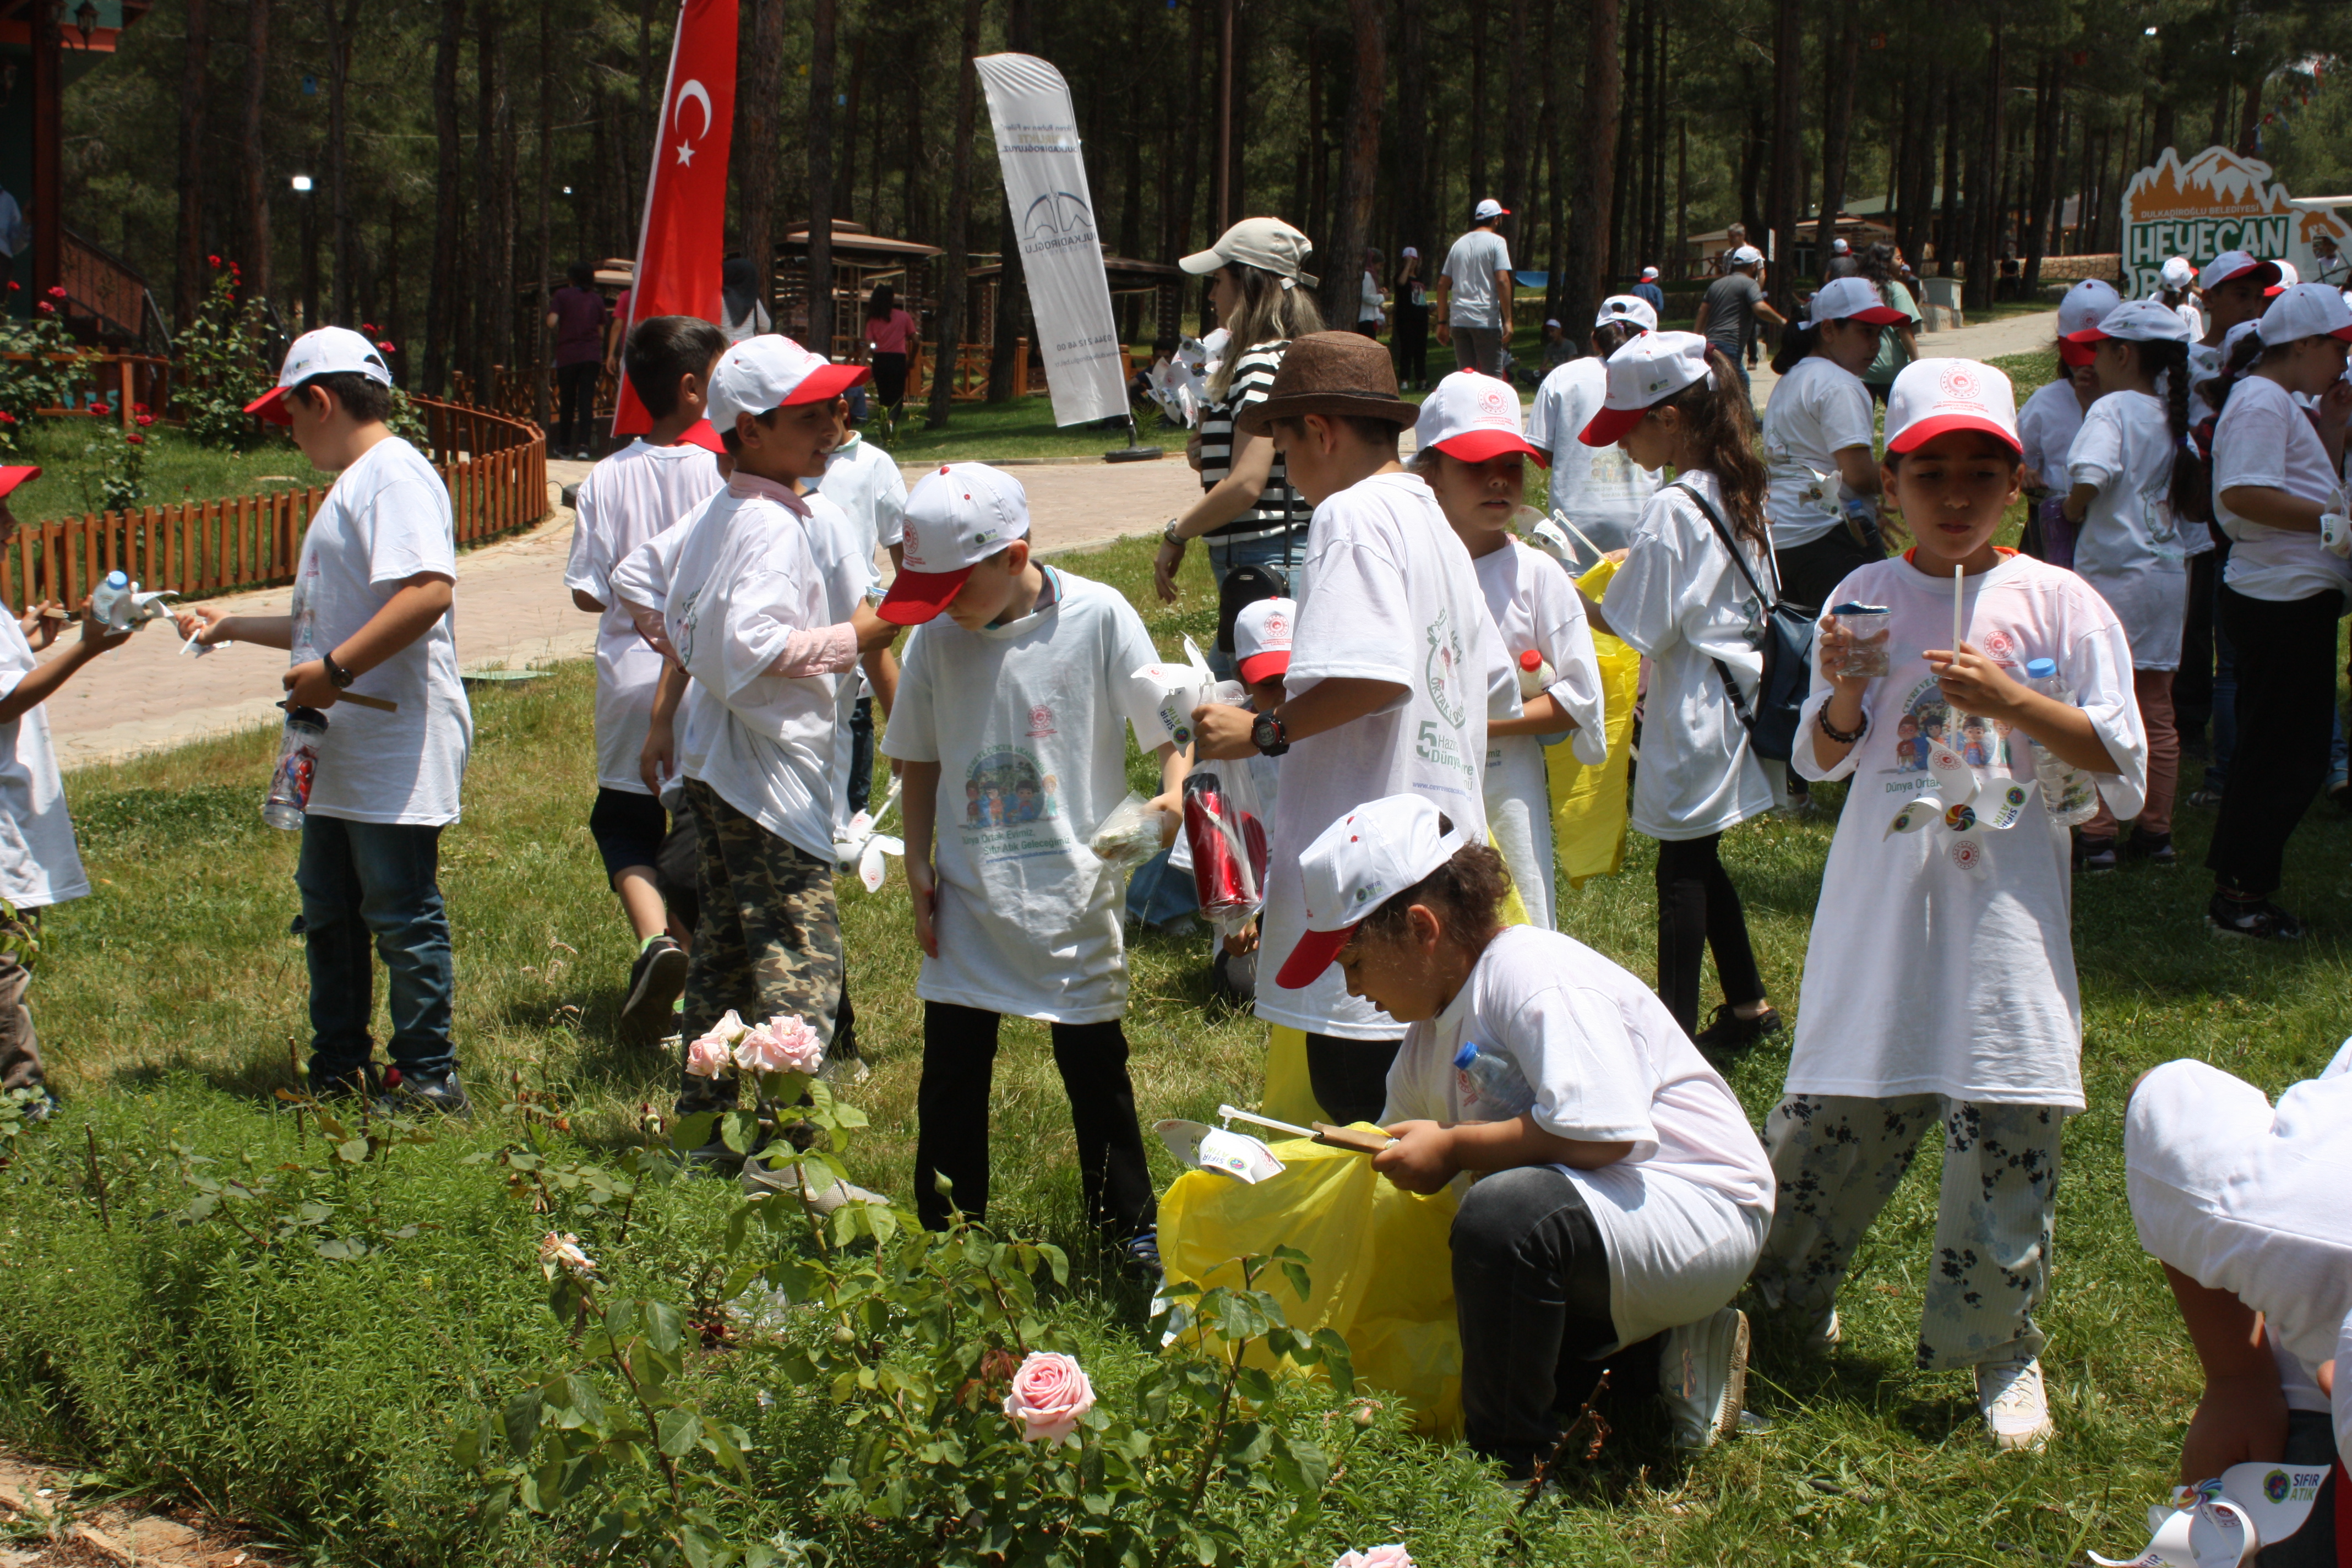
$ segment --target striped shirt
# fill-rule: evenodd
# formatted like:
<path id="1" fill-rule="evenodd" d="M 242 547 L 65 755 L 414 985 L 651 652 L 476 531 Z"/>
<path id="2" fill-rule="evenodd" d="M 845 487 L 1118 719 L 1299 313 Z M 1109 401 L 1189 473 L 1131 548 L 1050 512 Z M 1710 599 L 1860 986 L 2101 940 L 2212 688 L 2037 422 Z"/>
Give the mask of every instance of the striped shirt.
<path id="1" fill-rule="evenodd" d="M 1201 428 L 1201 475 L 1204 489 L 1213 488 L 1229 475 L 1234 441 L 1234 419 L 1242 407 L 1267 397 L 1289 342 L 1283 340 L 1252 345 L 1236 362 L 1225 401 L 1209 404 L 1203 411 Z M 1256 505 L 1202 537 L 1213 540 L 1225 534 L 1254 532 L 1285 524 L 1287 505 L 1291 521 L 1303 530 L 1313 510 L 1293 500 L 1282 458 L 1276 455 Z"/>

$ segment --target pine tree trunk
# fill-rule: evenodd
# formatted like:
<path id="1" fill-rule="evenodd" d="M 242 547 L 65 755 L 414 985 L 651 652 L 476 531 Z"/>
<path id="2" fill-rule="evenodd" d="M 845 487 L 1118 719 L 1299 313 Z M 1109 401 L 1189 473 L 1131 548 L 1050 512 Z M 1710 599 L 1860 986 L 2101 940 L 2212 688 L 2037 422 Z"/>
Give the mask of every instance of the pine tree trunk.
<path id="1" fill-rule="evenodd" d="M 992 347 L 986 397 L 990 404 L 1010 403 L 1015 397 L 1014 373 L 1019 340 L 1023 335 L 1027 305 L 1024 272 L 1018 240 L 1007 212 L 1003 225 L 1002 261 L 992 328 Z M 1006 19 L 1005 44 L 1008 52 L 1032 54 L 1037 50 L 1035 0 L 1011 0 Z M 1130 153 L 1125 220 L 1130 253 L 1140 245 L 1140 153 Z M 1130 128 L 1130 145 L 1139 147 L 1141 128 Z"/>
<path id="2" fill-rule="evenodd" d="M 1509 0 L 1507 16 L 1507 119 L 1513 127 L 1524 127 L 1536 121 L 1538 113 L 1531 101 L 1534 58 L 1529 45 L 1529 0 Z M 1514 216 L 1529 207 L 1528 174 L 1530 146 L 1525 134 L 1510 134 L 1506 136 L 1502 157 L 1500 201 Z M 1531 212 L 1518 219 L 1518 234 L 1531 242 L 1535 221 Z"/>
<path id="3" fill-rule="evenodd" d="M 1816 252 L 1821 270 L 1825 274 L 1838 216 L 1845 202 L 1849 168 L 1853 102 L 1859 64 L 1860 40 L 1856 0 L 1847 0 L 1841 7 L 1825 104 L 1822 162 L 1822 184 L 1816 231 Z"/>
<path id="4" fill-rule="evenodd" d="M 1776 0 L 1773 75 L 1772 148 L 1769 175 L 1765 234 L 1750 237 L 1750 242 L 1769 256 L 1769 300 L 1783 316 L 1794 315 L 1795 226 L 1801 204 L 1801 95 L 1802 81 L 1801 21 L 1803 14 L 1797 0 Z"/>
<path id="5" fill-rule="evenodd" d="M 1631 151 L 1634 139 L 1633 119 L 1639 99 L 1641 79 L 1637 52 L 1643 31 L 1643 0 L 1635 0 L 1632 14 L 1621 26 L 1616 57 L 1617 100 L 1614 106 L 1611 186 L 1612 199 L 1605 228 L 1605 261 L 1599 286 L 1602 296 L 1623 271 L 1624 211 L 1631 204 Z M 1596 38 L 1590 47 L 1599 47 Z"/>
<path id="6" fill-rule="evenodd" d="M 1946 277 L 1957 276 L 1960 245 L 1960 193 L 1961 100 L 1957 79 L 1948 79 L 1942 153 L 1941 210 L 1937 237 L 1937 272 Z"/>
<path id="7" fill-rule="evenodd" d="M 474 268 L 474 330 L 468 362 L 475 401 L 486 405 L 491 400 L 498 329 L 502 316 L 504 284 L 496 272 L 498 222 L 501 201 L 495 150 L 499 128 L 498 0 L 479 0 L 476 24 L 477 82 L 475 173 L 478 246 Z"/>
<path id="8" fill-rule="evenodd" d="M 1987 106 L 1981 121 L 1979 149 L 1969 195 L 1972 242 L 1967 295 L 1977 310 L 1990 306 L 1996 289 L 2004 141 L 2006 84 L 2001 17 L 1997 5 L 1992 15 L 1986 81 Z"/>
<path id="9" fill-rule="evenodd" d="M 2027 298 L 2034 297 L 2039 288 L 2042 264 L 2050 241 L 2062 105 L 2066 83 L 2064 64 L 2046 59 L 2037 72 L 2035 135 L 2030 212 L 2024 237 L 2025 249 L 2021 286 Z"/>
<path id="10" fill-rule="evenodd" d="M 540 73 L 537 96 L 536 289 L 530 323 L 534 418 L 544 432 L 551 428 L 551 341 L 545 322 L 551 305 L 551 276 L 553 267 L 551 195 L 552 153 L 552 101 L 554 95 L 553 0 L 539 0 Z"/>
<path id="11" fill-rule="evenodd" d="M 359 19 L 359 0 L 350 0 L 339 16 L 333 0 L 321 0 L 328 50 L 329 78 L 329 163 L 331 258 L 334 270 L 332 321 L 345 326 L 354 325 L 355 247 L 349 196 L 347 100 L 351 47 Z"/>
<path id="12" fill-rule="evenodd" d="M 457 258 L 461 224 L 461 148 L 457 96 L 457 77 L 466 0 L 441 0 L 433 82 L 433 100 L 437 146 L 436 223 L 427 307 L 425 391 L 433 396 L 444 394 L 452 363 L 452 347 L 466 314 Z"/>
<path id="13" fill-rule="evenodd" d="M 270 0 L 247 0 L 247 73 L 243 119 L 241 181 L 244 200 L 247 253 L 242 274 L 247 296 L 267 299 L 273 293 L 270 214 L 268 182 L 264 107 L 268 67 Z"/>
<path id="14" fill-rule="evenodd" d="M 977 78 L 972 61 L 977 53 L 983 0 L 965 0 L 958 58 L 956 112 L 945 247 L 927 419 L 929 428 L 944 428 L 949 424 L 960 348 L 968 268 L 968 212 L 971 195 Z"/>
<path id="15" fill-rule="evenodd" d="M 778 131 L 781 109 L 785 0 L 752 0 L 750 48 L 740 60 L 737 145 L 731 160 L 737 172 L 741 247 L 754 268 L 754 301 L 766 305 L 773 296 L 775 199 L 779 183 Z M 811 229 L 810 315 L 805 345 L 817 353 L 831 355 L 830 333 L 818 331 L 819 276 L 829 277 L 831 183 L 828 170 L 824 206 L 829 218 L 821 230 L 828 265 L 822 274 L 815 268 L 814 252 L 820 228 Z M 821 91 L 829 102 L 831 84 L 817 81 L 820 71 L 830 79 L 830 47 L 813 52 L 810 71 L 810 177 L 814 193 L 818 125 L 814 116 Z M 814 0 L 817 41 L 829 47 L 834 0 Z"/>
<path id="16" fill-rule="evenodd" d="M 1622 81 L 1620 39 L 1622 17 L 1619 0 L 1590 0 L 1585 42 L 1586 58 L 1582 102 L 1581 163 L 1578 172 L 1567 273 L 1570 289 L 1561 296 L 1562 321 L 1591 321 L 1605 290 L 1602 273 L 1612 230 L 1616 142 Z"/>
<path id="17" fill-rule="evenodd" d="M 179 109 L 180 146 L 173 312 L 175 325 L 184 328 L 194 319 L 208 282 L 204 264 L 203 225 L 203 157 L 208 91 L 209 26 L 207 0 L 188 0 Z"/>
<path id="18" fill-rule="evenodd" d="M 1399 195 L 1397 230 L 1401 247 L 1410 246 L 1424 254 L 1423 278 L 1428 277 L 1427 252 L 1433 247 L 1434 205 L 1430 189 L 1428 85 L 1425 73 L 1409 66 L 1423 57 L 1425 0 L 1399 0 L 1397 25 L 1397 54 L 1409 67 L 1398 75 L 1398 121 L 1396 137 Z"/>
<path id="19" fill-rule="evenodd" d="M 1349 92 L 1347 128 L 1342 143 L 1333 216 L 1336 235 L 1321 272 L 1327 323 L 1341 329 L 1354 324 L 1360 301 L 1363 251 L 1370 245 L 1387 68 L 1387 7 L 1384 0 L 1349 0 L 1349 22 L 1354 42 L 1354 71 Z"/>

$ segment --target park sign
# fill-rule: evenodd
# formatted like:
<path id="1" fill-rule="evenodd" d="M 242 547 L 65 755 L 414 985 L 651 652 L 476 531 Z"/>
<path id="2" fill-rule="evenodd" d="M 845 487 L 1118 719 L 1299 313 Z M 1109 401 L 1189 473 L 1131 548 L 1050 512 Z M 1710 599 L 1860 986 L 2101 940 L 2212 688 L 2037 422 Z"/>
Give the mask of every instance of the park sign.
<path id="1" fill-rule="evenodd" d="M 1051 64 L 1029 56 L 1007 53 L 975 58 L 974 65 L 985 89 L 1012 222 L 1036 322 L 1037 349 L 1049 386 L 1057 426 L 1127 416 L 1127 366 L 1115 320 L 1072 100 L 1066 80 Z"/>
<path id="2" fill-rule="evenodd" d="M 2329 211 L 2297 208 L 2265 163 L 2214 145 L 2183 163 L 2176 149 L 2166 148 L 2155 164 L 2138 171 L 2128 184 L 2122 201 L 2123 263 L 2128 297 L 2147 297 L 2158 290 L 2163 263 L 2173 255 L 2184 257 L 2200 268 L 2222 252 L 2242 249 L 2259 259 L 2289 260 L 2307 279 L 2315 262 L 2311 242 L 2325 234 L 2352 251 L 2352 226 Z"/>

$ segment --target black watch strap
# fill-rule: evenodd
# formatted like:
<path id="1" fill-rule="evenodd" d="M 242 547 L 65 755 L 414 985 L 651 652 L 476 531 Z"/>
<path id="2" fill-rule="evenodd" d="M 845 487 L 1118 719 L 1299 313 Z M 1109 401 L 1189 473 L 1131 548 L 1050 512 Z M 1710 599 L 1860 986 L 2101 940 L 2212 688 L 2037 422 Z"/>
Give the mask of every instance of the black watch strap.
<path id="1" fill-rule="evenodd" d="M 1262 754 L 1271 757 L 1280 756 L 1287 752 L 1289 744 L 1286 729 L 1279 716 L 1272 712 L 1258 716 L 1254 721 L 1251 731 L 1252 742 Z"/>
<path id="2" fill-rule="evenodd" d="M 356 679 L 354 675 L 338 664 L 331 652 L 322 652 L 321 660 L 326 673 L 331 684 L 338 689 L 347 689 Z"/>

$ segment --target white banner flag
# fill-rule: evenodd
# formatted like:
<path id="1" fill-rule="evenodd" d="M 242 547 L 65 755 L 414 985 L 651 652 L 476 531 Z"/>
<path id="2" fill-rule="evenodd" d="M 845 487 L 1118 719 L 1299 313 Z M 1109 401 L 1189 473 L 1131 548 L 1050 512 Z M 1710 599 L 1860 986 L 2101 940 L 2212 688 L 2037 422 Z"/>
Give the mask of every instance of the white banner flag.
<path id="1" fill-rule="evenodd" d="M 980 58 L 974 62 L 986 93 L 1013 227 L 1037 327 L 1033 353 L 1047 379 L 1059 426 L 1127 415 L 1126 364 L 1115 321 L 1073 106 L 1066 80 L 1051 64 L 1033 57 L 1010 53 Z"/>

